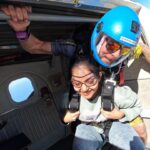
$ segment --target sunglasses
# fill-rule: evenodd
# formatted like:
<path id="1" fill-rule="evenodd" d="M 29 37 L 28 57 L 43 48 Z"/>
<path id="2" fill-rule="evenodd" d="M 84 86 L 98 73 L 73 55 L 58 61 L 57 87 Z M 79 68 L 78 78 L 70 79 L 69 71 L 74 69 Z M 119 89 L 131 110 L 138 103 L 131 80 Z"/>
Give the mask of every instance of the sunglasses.
<path id="1" fill-rule="evenodd" d="M 119 43 L 112 39 L 108 37 L 107 36 L 106 41 L 107 41 L 106 48 L 112 52 L 110 53 L 113 53 L 119 50 L 121 50 L 121 54 L 123 55 L 127 55 L 129 53 L 130 49 L 131 48 L 125 47 Z"/>

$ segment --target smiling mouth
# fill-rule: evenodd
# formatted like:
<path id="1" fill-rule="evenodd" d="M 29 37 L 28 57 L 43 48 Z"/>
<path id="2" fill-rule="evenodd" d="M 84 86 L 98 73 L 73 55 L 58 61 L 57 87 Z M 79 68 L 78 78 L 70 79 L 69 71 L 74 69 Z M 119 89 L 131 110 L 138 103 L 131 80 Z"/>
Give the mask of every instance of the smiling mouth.
<path id="1" fill-rule="evenodd" d="M 86 91 L 88 92 L 84 92 L 83 95 L 86 96 L 90 95 L 91 91 Z"/>

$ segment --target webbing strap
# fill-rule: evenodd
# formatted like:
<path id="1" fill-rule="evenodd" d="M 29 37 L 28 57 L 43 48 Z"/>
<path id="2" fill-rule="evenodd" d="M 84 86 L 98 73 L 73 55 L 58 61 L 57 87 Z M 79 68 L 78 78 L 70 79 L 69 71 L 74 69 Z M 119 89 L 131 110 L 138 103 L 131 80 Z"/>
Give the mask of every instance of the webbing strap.
<path id="1" fill-rule="evenodd" d="M 114 82 L 109 81 L 111 80 L 106 80 L 103 85 L 102 88 L 101 98 L 102 100 L 102 108 L 107 111 L 109 111 L 113 110 L 114 106 L 114 89 L 115 85 Z"/>
<path id="2" fill-rule="evenodd" d="M 73 93 L 75 94 L 72 94 L 69 104 L 68 109 L 73 112 L 75 112 L 79 110 L 79 104 L 80 106 L 79 101 L 79 99 L 80 97 L 78 93 Z"/>
<path id="3" fill-rule="evenodd" d="M 112 122 L 112 120 L 109 120 L 105 121 L 104 131 L 105 137 L 105 141 L 108 142 L 109 140 L 109 132 L 112 125 L 113 120 Z"/>
<path id="4" fill-rule="evenodd" d="M 118 82 L 119 86 L 120 86 L 124 85 L 124 81 L 125 83 L 124 78 L 124 68 L 122 68 L 119 73 L 119 84 Z"/>
<path id="5" fill-rule="evenodd" d="M 105 80 L 103 85 L 102 87 L 101 100 L 102 104 L 102 108 L 106 111 L 112 111 L 114 108 L 114 90 L 116 83 L 117 82 L 111 79 L 107 80 L 109 79 Z M 107 120 L 109 121 L 105 121 L 104 131 L 106 143 L 107 142 L 109 141 L 109 132 L 113 121 L 111 120 Z"/>

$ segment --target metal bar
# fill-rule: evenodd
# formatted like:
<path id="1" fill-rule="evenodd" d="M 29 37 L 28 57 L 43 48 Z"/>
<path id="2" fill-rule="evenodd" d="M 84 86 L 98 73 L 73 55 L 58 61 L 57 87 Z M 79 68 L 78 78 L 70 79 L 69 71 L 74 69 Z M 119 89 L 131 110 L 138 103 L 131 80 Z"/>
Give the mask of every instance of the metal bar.
<path id="1" fill-rule="evenodd" d="M 85 17 L 73 16 L 57 15 L 40 14 L 33 14 L 35 13 L 31 14 L 30 13 L 29 17 L 31 21 L 45 21 L 60 22 L 97 22 L 98 18 L 96 19 L 97 18 Z M 0 13 L 0 20 L 8 20 L 9 18 L 9 17 L 2 13 Z"/>

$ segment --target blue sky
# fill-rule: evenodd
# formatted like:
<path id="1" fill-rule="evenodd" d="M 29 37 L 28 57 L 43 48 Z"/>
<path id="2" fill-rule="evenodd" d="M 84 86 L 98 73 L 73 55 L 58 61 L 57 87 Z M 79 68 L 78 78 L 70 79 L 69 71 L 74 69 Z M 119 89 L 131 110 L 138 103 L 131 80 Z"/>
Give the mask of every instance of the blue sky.
<path id="1" fill-rule="evenodd" d="M 89 5 L 97 6 L 101 6 L 105 3 L 104 2 L 108 1 L 107 2 L 109 1 L 111 2 L 114 0 L 110 1 L 112 0 L 87 0 L 89 1 L 85 0 L 81 0 L 82 3 L 85 3 Z M 130 0 L 132 1 L 140 3 L 146 7 L 150 9 L 150 0 Z"/>
<path id="2" fill-rule="evenodd" d="M 150 0 L 132 0 L 132 1 L 140 3 L 146 7 L 150 9 Z"/>

